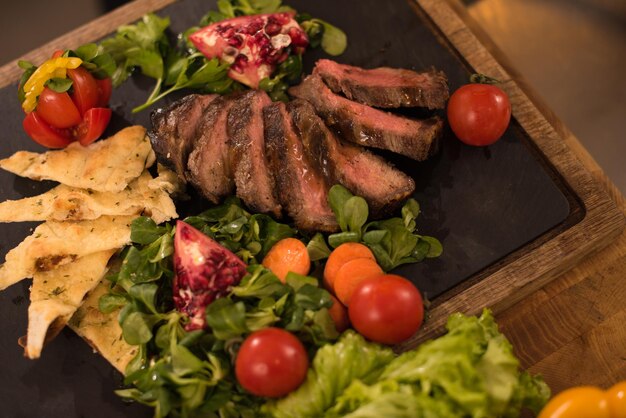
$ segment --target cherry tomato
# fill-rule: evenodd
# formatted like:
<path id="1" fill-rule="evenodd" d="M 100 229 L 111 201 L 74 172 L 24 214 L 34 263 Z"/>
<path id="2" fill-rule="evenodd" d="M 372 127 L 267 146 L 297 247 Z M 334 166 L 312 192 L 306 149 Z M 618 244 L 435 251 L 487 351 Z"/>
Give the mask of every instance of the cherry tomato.
<path id="1" fill-rule="evenodd" d="M 282 329 L 269 327 L 255 332 L 246 338 L 239 351 L 235 363 L 235 373 L 238 381 L 244 389 L 257 396 L 274 397 L 281 397 L 296 389 L 305 379 L 308 368 L 308 358 L 304 346 L 294 335 Z"/>
<path id="2" fill-rule="evenodd" d="M 623 381 L 616 384 L 607 390 L 605 394 L 609 409 L 611 418 L 626 418 L 626 381 Z"/>
<path id="3" fill-rule="evenodd" d="M 78 126 L 73 129 L 73 137 L 81 143 L 81 145 L 87 145 L 93 142 L 100 137 L 106 128 L 110 120 L 112 112 L 110 108 L 91 108 L 84 114 L 82 122 Z"/>
<path id="4" fill-rule="evenodd" d="M 99 95 L 99 99 L 96 105 L 98 107 L 104 107 L 108 106 L 112 91 L 112 81 L 110 77 L 102 79 L 95 79 L 98 86 Z"/>
<path id="5" fill-rule="evenodd" d="M 461 141 L 469 145 L 484 146 L 494 143 L 503 135 L 509 124 L 511 113 L 511 106 L 507 94 L 496 86 L 487 84 L 468 84 L 461 87 L 452 94 L 448 103 L 447 110 L 448 121 L 452 130 Z"/>
<path id="6" fill-rule="evenodd" d="M 538 418 L 611 418 L 604 392 L 600 388 L 589 386 L 582 386 L 568 389 L 560 393 L 551 399 L 538 416 Z"/>
<path id="7" fill-rule="evenodd" d="M 329 313 L 334 323 L 336 330 L 341 333 L 342 332 L 349 328 L 350 324 L 347 310 L 345 306 L 334 296 L 330 293 L 330 297 L 333 303 L 329 309 Z"/>
<path id="8" fill-rule="evenodd" d="M 417 288 L 408 280 L 398 275 L 387 274 L 363 280 L 357 287 L 352 296 L 348 310 L 350 320 L 354 328 L 365 337 L 375 342 L 386 344 L 397 344 L 409 338 L 418 330 L 422 323 L 424 311 L 422 298 Z"/>
<path id="9" fill-rule="evenodd" d="M 86 111 L 97 106 L 100 99 L 99 87 L 95 79 L 88 70 L 81 66 L 75 69 L 70 69 L 67 71 L 67 75 L 72 81 L 72 91 L 71 96 L 82 117 Z"/>
<path id="10" fill-rule="evenodd" d="M 54 91 L 47 87 L 45 87 L 39 96 L 36 109 L 38 114 L 42 119 L 53 127 L 60 129 L 69 128 L 76 125 L 81 122 L 81 116 L 77 108 L 70 97 L 67 92 L 59 93 Z"/>
<path id="11" fill-rule="evenodd" d="M 23 127 L 26 133 L 35 141 L 40 144 L 49 148 L 61 148 L 67 146 L 72 142 L 70 138 L 63 133 L 53 128 L 39 116 L 37 111 L 34 111 L 27 114 L 23 121 Z"/>

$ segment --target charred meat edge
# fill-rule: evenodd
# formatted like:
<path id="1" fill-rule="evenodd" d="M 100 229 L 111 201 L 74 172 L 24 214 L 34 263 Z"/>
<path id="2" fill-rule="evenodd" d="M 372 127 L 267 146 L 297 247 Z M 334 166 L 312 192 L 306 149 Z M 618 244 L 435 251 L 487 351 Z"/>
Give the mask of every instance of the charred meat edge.
<path id="1" fill-rule="evenodd" d="M 195 144 L 197 133 L 204 111 L 208 106 L 219 95 L 210 95 L 190 94 L 166 107 L 155 110 L 151 115 L 152 129 L 148 133 L 153 148 L 160 162 L 175 171 L 181 179 L 186 180 L 185 175 L 187 159 Z"/>
<path id="2" fill-rule="evenodd" d="M 274 194 L 274 178 L 267 165 L 265 152 L 262 108 L 272 103 L 270 97 L 263 91 L 253 90 L 245 93 L 236 100 L 228 114 L 228 134 L 229 156 L 236 188 L 236 193 L 251 210 L 281 217 L 281 206 Z"/>
<path id="3" fill-rule="evenodd" d="M 216 204 L 229 195 L 233 194 L 235 188 L 229 160 L 227 128 L 227 121 L 228 113 L 234 102 L 233 97 L 223 96 L 214 100 L 205 111 L 198 129 L 198 139 L 194 149 L 189 156 L 186 176 L 189 180 L 210 202 Z"/>
<path id="4" fill-rule="evenodd" d="M 444 72 L 433 69 L 422 72 L 417 72 L 406 69 L 383 67 L 372 69 L 366 69 L 338 63 L 331 60 L 321 59 L 316 62 L 314 73 L 319 75 L 330 89 L 336 93 L 342 93 L 349 99 L 371 106 L 383 108 L 414 107 L 424 107 L 430 109 L 443 109 L 449 96 L 448 80 Z"/>
<path id="5" fill-rule="evenodd" d="M 311 231 L 335 232 L 339 229 L 334 215 L 328 203 L 328 193 L 329 187 L 321 173 L 309 160 L 304 153 L 303 145 L 292 124 L 291 117 L 287 112 L 285 104 L 281 102 L 277 102 L 263 108 L 266 153 L 269 165 L 275 175 L 277 195 L 287 214 L 294 219 L 295 224 L 300 230 Z"/>
<path id="6" fill-rule="evenodd" d="M 341 184 L 354 193 L 363 197 L 367 202 L 373 218 L 378 218 L 390 214 L 407 198 L 413 193 L 415 186 L 413 179 L 394 167 L 380 156 L 375 155 L 359 146 L 341 141 L 330 131 L 316 114 L 314 108 L 307 102 L 303 100 L 296 100 L 286 105 L 301 136 L 308 158 L 320 167 L 328 182 L 334 184 Z"/>
<path id="7" fill-rule="evenodd" d="M 290 88 L 289 93 L 293 96 L 309 101 L 323 118 L 328 125 L 338 132 L 340 136 L 349 141 L 364 146 L 388 150 L 408 157 L 418 161 L 424 161 L 436 152 L 443 127 L 443 121 L 437 116 L 424 120 L 415 120 L 391 114 L 347 99 L 335 94 L 326 86 L 318 75 L 314 74 L 307 77 L 300 85 Z"/>

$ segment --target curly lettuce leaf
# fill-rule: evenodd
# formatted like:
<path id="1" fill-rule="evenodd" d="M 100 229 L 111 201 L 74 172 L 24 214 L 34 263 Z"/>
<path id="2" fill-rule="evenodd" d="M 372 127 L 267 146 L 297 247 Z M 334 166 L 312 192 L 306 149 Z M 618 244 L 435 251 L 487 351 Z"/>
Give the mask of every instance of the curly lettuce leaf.
<path id="1" fill-rule="evenodd" d="M 513 354 L 511 345 L 499 331 L 490 311 L 485 310 L 479 318 L 455 314 L 449 318 L 446 335 L 425 343 L 416 349 L 396 357 L 389 349 L 367 342 L 355 332 L 347 332 L 336 344 L 325 346 L 318 351 L 305 382 L 300 388 L 283 399 L 268 403 L 261 408 L 270 417 L 321 417 L 330 418 L 347 417 L 354 418 L 385 417 L 412 418 L 517 417 L 522 409 L 526 408 L 536 412 L 548 401 L 549 390 L 541 378 L 519 371 L 519 363 Z"/>
<path id="2" fill-rule="evenodd" d="M 334 344 L 325 346 L 319 349 L 308 372 L 305 382 L 296 390 L 284 398 L 265 404 L 262 408 L 263 412 L 270 416 L 278 418 L 302 418 L 323 416 L 324 411 L 333 405 L 338 397 L 354 380 L 359 379 L 368 383 L 373 383 L 376 379 L 383 366 L 391 361 L 394 355 L 391 349 L 379 345 L 366 342 L 363 337 L 353 331 L 348 331 Z"/>
<path id="3" fill-rule="evenodd" d="M 452 315 L 448 320 L 446 335 L 421 345 L 417 350 L 405 353 L 394 360 L 386 367 L 381 376 L 381 380 L 389 379 L 418 386 L 424 394 L 434 394 L 443 392 L 450 402 L 459 407 L 465 415 L 473 417 L 498 416 L 518 416 L 521 408 L 526 407 L 535 410 L 547 401 L 550 392 L 541 378 L 533 378 L 519 372 L 519 362 L 513 353 L 511 344 L 499 331 L 492 314 L 489 310 L 484 310 L 480 317 L 470 317 L 459 314 Z"/>

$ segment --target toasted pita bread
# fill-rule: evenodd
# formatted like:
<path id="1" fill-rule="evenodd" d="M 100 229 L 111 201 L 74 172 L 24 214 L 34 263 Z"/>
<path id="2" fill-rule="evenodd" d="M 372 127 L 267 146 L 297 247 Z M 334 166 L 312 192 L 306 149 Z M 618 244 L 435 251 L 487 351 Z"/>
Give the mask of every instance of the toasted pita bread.
<path id="1" fill-rule="evenodd" d="M 96 192 L 63 185 L 58 186 L 43 194 L 36 196 L 13 201 L 7 201 L 0 203 L 0 222 L 43 221 L 49 220 L 64 221 L 93 220 L 103 215 L 115 216 L 126 215 L 138 215 L 145 211 L 158 224 L 177 217 L 175 206 L 167 191 L 177 186 L 171 184 L 167 176 L 153 179 L 148 171 L 144 171 L 140 177 L 129 184 L 127 188 L 119 192 Z"/>
<path id="2" fill-rule="evenodd" d="M 30 152 L 20 151 L 6 159 L 0 160 L 0 167 L 17 175 L 37 180 L 53 180 L 69 186 L 97 191 L 114 192 L 124 190 L 129 182 L 140 176 L 144 169 L 152 165 L 155 160 L 155 156 L 145 132 L 145 128 L 138 126 L 132 126 L 122 130 L 106 140 L 96 142 L 85 147 L 76 142 L 71 144 L 64 149 L 51 151 L 41 154 Z"/>
<path id="3" fill-rule="evenodd" d="M 103 216 L 95 220 L 89 221 L 66 222 L 48 221 L 38 226 L 33 233 L 15 248 L 7 253 L 5 263 L 0 266 L 0 291 L 25 278 L 33 277 L 34 273 L 52 270 L 86 255 L 113 249 L 119 249 L 130 242 L 130 225 L 135 216 L 121 216 L 115 217 Z"/>
<path id="4" fill-rule="evenodd" d="M 158 190 L 162 190 L 170 195 L 178 195 L 183 194 L 185 189 L 185 185 L 181 181 L 179 176 L 174 172 L 159 163 L 157 165 L 158 173 L 158 177 L 149 182 L 148 187 L 152 189 Z"/>
<path id="5" fill-rule="evenodd" d="M 92 290 L 101 280 L 106 272 L 107 263 L 115 250 L 108 250 L 84 256 L 71 263 L 50 271 L 35 273 L 33 277 L 33 283 L 30 294 L 31 302 L 28 311 L 28 329 L 25 350 L 25 356 L 31 359 L 39 358 L 44 344 L 53 339 L 67 323 L 81 304 L 86 294 Z"/>
<path id="6" fill-rule="evenodd" d="M 87 342 L 118 370 L 123 374 L 127 365 L 133 358 L 136 355 L 138 347 L 129 345 L 122 337 L 122 331 L 118 321 L 119 310 L 106 314 L 101 312 L 98 307 L 99 297 L 108 292 L 108 288 L 104 283 L 100 283 L 87 297 L 79 308 L 70 320 L 68 326 Z"/>

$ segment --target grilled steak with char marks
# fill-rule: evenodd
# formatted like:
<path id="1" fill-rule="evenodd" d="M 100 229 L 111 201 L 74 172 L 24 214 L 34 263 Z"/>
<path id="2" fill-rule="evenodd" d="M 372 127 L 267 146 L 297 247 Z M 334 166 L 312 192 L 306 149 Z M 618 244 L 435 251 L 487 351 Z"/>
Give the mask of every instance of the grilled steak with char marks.
<path id="1" fill-rule="evenodd" d="M 388 150 L 409 157 L 418 161 L 423 161 L 436 152 L 443 125 L 442 120 L 438 117 L 434 117 L 424 120 L 415 120 L 391 114 L 350 100 L 335 94 L 326 86 L 318 74 L 309 75 L 300 85 L 288 89 L 291 95 L 309 101 L 326 122 L 330 126 L 338 132 L 344 139 L 360 145 Z"/>
<path id="2" fill-rule="evenodd" d="M 165 108 L 156 109 L 151 115 L 152 129 L 148 133 L 152 146 L 160 162 L 174 170 L 182 180 L 186 180 L 185 174 L 188 157 L 194 146 L 197 136 L 197 131 L 205 109 L 219 95 L 207 95 L 191 94 L 173 103 Z"/>
<path id="3" fill-rule="evenodd" d="M 280 218 L 281 212 L 281 206 L 274 195 L 274 178 L 268 168 L 265 154 L 263 116 L 262 109 L 273 102 L 265 92 L 258 90 L 252 90 L 238 97 L 228 113 L 227 130 L 228 135 L 229 157 L 236 188 L 236 193 L 252 211 L 270 214 Z"/>
<path id="4" fill-rule="evenodd" d="M 339 228 L 334 215 L 328 204 L 328 192 L 329 188 L 318 168 L 310 163 L 304 152 L 302 143 L 292 124 L 291 118 L 282 102 L 277 102 L 263 108 L 266 153 L 269 165 L 275 177 L 277 194 L 283 207 L 299 229 L 309 231 L 334 232 Z"/>
<path id="5" fill-rule="evenodd" d="M 329 184 L 341 184 L 354 193 L 363 197 L 367 202 L 373 217 L 380 217 L 392 211 L 405 199 L 412 194 L 415 188 L 414 180 L 392 166 L 382 158 L 358 146 L 339 140 L 316 114 L 312 105 L 304 100 L 294 100 L 287 105 L 288 110 L 292 117 L 294 125 L 299 132 L 307 155 L 312 164 L 321 168 Z"/>
<path id="6" fill-rule="evenodd" d="M 213 101 L 208 107 L 202 117 L 198 132 L 198 139 L 194 149 L 189 156 L 187 178 L 210 202 L 217 204 L 225 197 L 232 194 L 235 189 L 229 159 L 227 128 L 227 121 L 228 113 L 234 103 L 234 99 L 227 96 L 221 96 Z"/>
<path id="7" fill-rule="evenodd" d="M 319 75 L 332 91 L 336 93 L 342 93 L 349 99 L 371 106 L 385 108 L 410 107 L 425 107 L 431 109 L 443 109 L 449 96 L 447 78 L 443 72 L 433 69 L 419 73 L 412 70 L 383 67 L 372 69 L 366 69 L 338 63 L 327 59 L 321 59 L 316 62 L 314 73 Z"/>

